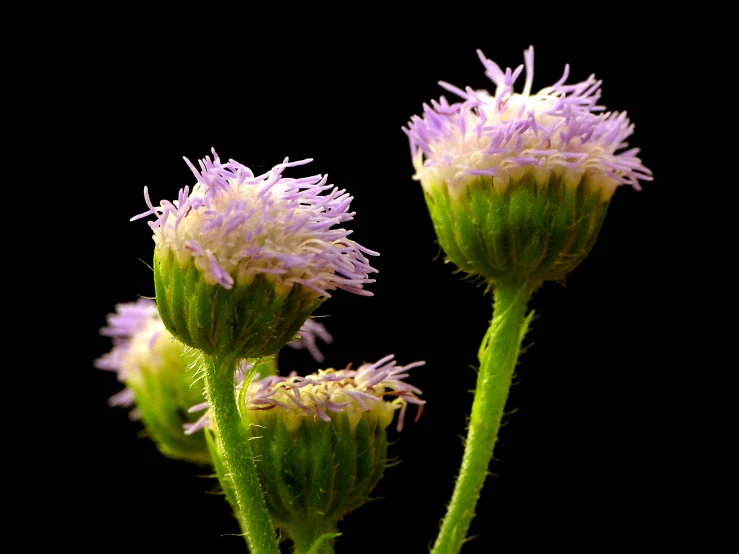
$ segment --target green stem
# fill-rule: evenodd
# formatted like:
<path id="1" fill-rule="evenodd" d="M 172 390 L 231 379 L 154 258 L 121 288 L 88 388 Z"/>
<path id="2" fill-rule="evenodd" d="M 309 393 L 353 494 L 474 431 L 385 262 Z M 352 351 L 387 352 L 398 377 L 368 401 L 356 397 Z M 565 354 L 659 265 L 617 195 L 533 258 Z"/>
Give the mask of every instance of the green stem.
<path id="1" fill-rule="evenodd" d="M 334 548 L 335 538 L 341 534 L 336 532 L 336 526 L 328 526 L 322 522 L 314 522 L 306 520 L 300 524 L 296 523 L 290 526 L 289 533 L 294 545 L 293 554 L 334 554 Z M 323 539 L 318 541 L 323 535 L 328 535 Z"/>
<path id="2" fill-rule="evenodd" d="M 246 541 L 252 554 L 279 554 L 277 539 L 263 495 L 248 439 L 237 405 L 234 389 L 234 370 L 238 361 L 234 356 L 225 357 L 213 355 L 205 356 L 204 373 L 205 392 L 210 403 L 213 422 L 223 455 L 226 472 L 230 476 Z"/>
<path id="3" fill-rule="evenodd" d="M 531 286 L 520 280 L 498 281 L 494 288 L 494 310 L 491 324 L 485 335 L 478 354 L 480 365 L 462 462 L 451 500 L 432 550 L 432 554 L 457 554 L 461 549 L 475 513 L 475 508 L 488 471 L 520 349 L 521 340 L 526 332 L 532 315 L 526 316 L 527 305 L 533 291 Z"/>

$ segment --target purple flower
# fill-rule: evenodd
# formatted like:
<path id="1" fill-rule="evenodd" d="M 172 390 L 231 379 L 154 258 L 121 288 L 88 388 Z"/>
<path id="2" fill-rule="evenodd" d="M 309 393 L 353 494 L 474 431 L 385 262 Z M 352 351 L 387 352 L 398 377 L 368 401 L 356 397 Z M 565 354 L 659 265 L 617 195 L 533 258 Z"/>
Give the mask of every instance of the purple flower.
<path id="1" fill-rule="evenodd" d="M 115 372 L 119 381 L 125 385 L 124 389 L 109 399 L 109 405 L 130 408 L 129 417 L 134 420 L 139 420 L 159 450 L 168 457 L 199 463 L 210 463 L 210 455 L 206 442 L 199 437 L 187 437 L 183 431 L 183 425 L 194 422 L 198 416 L 187 414 L 187 408 L 203 399 L 201 380 L 197 372 L 199 364 L 200 352 L 176 340 L 165 328 L 154 301 L 142 298 L 134 302 L 117 304 L 115 312 L 107 316 L 108 325 L 101 329 L 101 334 L 112 337 L 114 345 L 111 351 L 93 362 L 96 368 Z"/>
<path id="2" fill-rule="evenodd" d="M 403 366 L 397 365 L 393 355 L 388 355 L 374 363 L 364 363 L 355 370 L 348 367 L 342 370 L 328 369 L 302 377 L 293 372 L 286 376 L 271 376 L 261 379 L 256 376 L 242 395 L 253 423 L 258 423 L 261 414 L 280 415 L 288 428 L 297 428 L 304 417 L 309 417 L 315 420 L 331 421 L 331 414 L 346 413 L 352 424 L 356 425 L 363 413 L 375 411 L 380 414 L 385 424 L 389 424 L 395 411 L 399 410 L 397 430 L 402 431 L 408 403 L 419 405 L 416 420 L 420 417 L 425 401 L 420 399 L 421 390 L 404 381 L 410 369 L 424 365 L 422 360 Z M 210 425 L 210 416 L 207 411 L 195 424 L 185 426 L 190 435 Z M 243 389 L 243 378 L 250 367 L 243 366 L 237 374 L 242 380 L 237 386 L 237 390 Z M 209 409 L 209 404 L 205 402 L 190 408 L 191 412 Z"/>
<path id="3" fill-rule="evenodd" d="M 289 163 L 288 158 L 267 172 L 257 176 L 247 167 L 233 160 L 223 163 L 213 149 L 213 159 L 206 157 L 199 161 L 199 170 L 185 158 L 197 181 L 193 188 L 182 188 L 175 202 L 163 201 L 157 207 L 151 203 L 146 186 L 144 192 L 149 209 L 131 220 L 153 215 L 157 218 L 149 223 L 154 232 L 154 240 L 158 249 L 171 249 L 182 264 L 192 259 L 210 284 L 219 284 L 227 289 L 242 283 L 249 284 L 257 274 L 269 275 L 278 289 L 286 290 L 295 285 L 301 285 L 324 297 L 330 297 L 330 291 L 339 288 L 359 295 L 373 295 L 362 287 L 375 281 L 367 276 L 375 272 L 364 255 L 378 255 L 347 238 L 352 232 L 336 226 L 353 219 L 354 212 L 348 211 L 352 197 L 327 182 L 327 176 L 316 175 L 294 179 L 282 176 L 284 169 L 309 163 L 309 159 Z"/>
<path id="4" fill-rule="evenodd" d="M 413 116 L 404 131 L 409 139 L 415 172 L 414 179 L 419 180 L 426 191 L 435 186 L 447 186 L 453 194 L 479 176 L 491 176 L 496 189 L 505 188 L 512 178 L 519 179 L 525 169 L 533 170 L 537 182 L 545 182 L 554 174 L 576 184 L 585 174 L 610 195 L 618 185 L 628 184 L 640 190 L 639 180 L 652 180 L 652 175 L 637 156 L 638 148 L 627 149 L 626 140 L 635 130 L 625 113 L 610 112 L 598 104 L 601 82 L 593 76 L 578 84 L 565 84 L 570 68 L 566 65 L 562 79 L 532 95 L 534 46 L 524 52 L 525 65 L 502 71 L 499 66 L 477 51 L 486 74 L 497 86 L 493 95 L 485 90 L 462 89 L 444 82 L 438 84 L 460 97 L 463 101 L 450 104 L 444 97 L 423 106 L 423 117 Z M 525 82 L 522 93 L 514 93 L 514 84 L 525 68 Z"/>

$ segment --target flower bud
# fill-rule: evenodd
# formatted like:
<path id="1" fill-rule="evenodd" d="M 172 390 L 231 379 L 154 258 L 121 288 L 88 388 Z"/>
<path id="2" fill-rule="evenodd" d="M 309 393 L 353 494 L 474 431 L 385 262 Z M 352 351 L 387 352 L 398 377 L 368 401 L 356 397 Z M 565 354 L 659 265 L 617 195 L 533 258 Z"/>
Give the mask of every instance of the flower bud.
<path id="1" fill-rule="evenodd" d="M 284 162 L 263 175 L 255 176 L 250 169 L 232 160 L 223 164 L 213 150 L 213 161 L 208 157 L 200 161 L 199 171 L 186 159 L 198 182 L 191 191 L 185 186 L 176 202 L 164 201 L 156 208 L 144 191 L 149 210 L 133 219 L 154 215 L 158 218 L 150 224 L 155 242 L 154 269 L 156 299 L 161 317 L 167 329 L 182 342 L 211 355 L 257 358 L 273 354 L 294 338 L 310 314 L 337 288 L 361 295 L 372 295 L 362 287 L 375 281 L 367 276 L 376 270 L 369 265 L 365 254 L 376 255 L 348 238 L 350 231 L 332 226 L 351 220 L 354 214 L 348 210 L 352 198 L 342 190 L 327 184 L 327 176 L 318 175 L 297 179 L 282 177 L 283 170 L 312 161 Z"/>
<path id="2" fill-rule="evenodd" d="M 599 233 L 611 196 L 619 185 L 628 184 L 639 190 L 639 180 L 652 180 L 651 172 L 641 164 L 636 147 L 621 152 L 634 128 L 624 113 L 606 112 L 598 104 L 601 83 L 592 76 L 576 85 L 564 85 L 570 69 L 568 65 L 560 81 L 531 95 L 533 76 L 533 46 L 524 53 L 525 65 L 504 71 L 478 51 L 487 75 L 496 85 L 494 95 L 485 90 L 460 89 L 442 81 L 440 85 L 464 100 L 450 105 L 444 97 L 424 107 L 423 117 L 413 116 L 404 131 L 409 137 L 416 180 L 420 181 L 439 242 L 449 261 L 471 275 L 480 276 L 491 284 L 509 275 L 536 285 L 548 280 L 561 280 L 587 256 Z M 513 85 L 525 67 L 526 77 L 523 93 L 514 93 Z"/>
<path id="3" fill-rule="evenodd" d="M 272 376 L 251 382 L 248 386 L 239 388 L 239 405 L 248 424 L 244 429 L 251 439 L 250 443 L 273 523 L 291 533 L 291 529 L 311 521 L 321 528 L 330 529 L 347 514 L 370 500 L 370 495 L 387 467 L 387 430 L 397 409 L 399 413 L 397 429 L 402 429 L 408 403 L 418 404 L 418 416 L 425 401 L 419 399 L 420 390 L 403 381 L 407 370 L 424 364 L 418 361 L 405 366 L 397 366 L 391 354 L 373 364 L 363 364 L 357 369 L 325 370 L 303 377 L 292 373 L 287 377 Z M 197 426 L 191 426 L 190 433 L 205 427 L 210 434 L 209 415 L 207 411 Z M 227 496 L 232 497 L 228 489 L 228 476 L 219 475 Z M 212 446 L 217 449 L 217 441 L 212 441 Z"/>
<path id="4" fill-rule="evenodd" d="M 113 350 L 94 361 L 97 368 L 116 372 L 118 379 L 126 385 L 125 389 L 111 398 L 110 404 L 131 408 L 132 418 L 141 420 L 149 437 L 153 440 L 161 453 L 171 458 L 202 464 L 210 463 L 210 456 L 203 436 L 186 435 L 182 429 L 185 424 L 194 423 L 198 418 L 187 411 L 194 404 L 202 402 L 203 397 L 202 386 L 197 377 L 199 353 L 179 342 L 166 330 L 159 316 L 155 302 L 142 298 L 133 303 L 121 303 L 116 306 L 116 312 L 108 315 L 108 325 L 101 330 L 101 334 L 112 337 L 114 344 Z"/>

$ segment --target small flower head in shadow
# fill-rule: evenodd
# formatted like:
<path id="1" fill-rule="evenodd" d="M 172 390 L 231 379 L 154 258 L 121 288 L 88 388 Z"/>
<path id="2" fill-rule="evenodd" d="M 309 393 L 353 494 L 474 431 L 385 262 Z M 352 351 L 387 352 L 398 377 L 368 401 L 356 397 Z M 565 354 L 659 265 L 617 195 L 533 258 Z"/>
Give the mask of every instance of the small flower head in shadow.
<path id="1" fill-rule="evenodd" d="M 102 335 L 111 337 L 114 348 L 94 361 L 95 368 L 114 372 L 125 388 L 110 398 L 109 403 L 113 406 L 129 408 L 132 419 L 141 421 L 148 435 L 156 444 L 160 452 L 169 457 L 201 464 L 211 462 L 207 447 L 202 437 L 188 436 L 182 432 L 183 425 L 196 420 L 187 410 L 193 403 L 202 401 L 203 394 L 197 371 L 200 353 L 176 340 L 165 328 L 159 316 L 155 301 L 141 298 L 135 302 L 121 303 L 116 306 L 116 311 L 107 315 L 107 325 L 100 330 Z"/>

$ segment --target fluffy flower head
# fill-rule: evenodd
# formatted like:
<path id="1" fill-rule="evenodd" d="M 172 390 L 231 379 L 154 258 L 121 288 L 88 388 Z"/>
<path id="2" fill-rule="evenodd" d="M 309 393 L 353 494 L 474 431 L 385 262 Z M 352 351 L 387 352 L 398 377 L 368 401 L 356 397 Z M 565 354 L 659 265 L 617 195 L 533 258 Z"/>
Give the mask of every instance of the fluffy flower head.
<path id="1" fill-rule="evenodd" d="M 524 52 L 525 63 L 512 70 L 508 68 L 504 71 L 494 62 L 486 58 L 481 51 L 477 52 L 486 74 L 497 87 L 492 95 L 486 90 L 461 89 L 445 82 L 438 83 L 444 88 L 460 97 L 463 101 L 450 104 L 444 97 L 424 105 L 423 117 L 413 116 L 404 131 L 409 138 L 415 173 L 414 177 L 427 191 L 433 186 L 447 186 L 453 195 L 478 176 L 491 176 L 496 189 L 505 189 L 511 180 L 520 178 L 527 169 L 532 170 L 537 182 L 545 182 L 553 175 L 577 184 L 585 174 L 610 196 L 618 185 L 628 184 L 639 190 L 639 180 L 652 180 L 651 173 L 640 161 L 637 148 L 627 149 L 626 140 L 635 130 L 625 113 L 610 112 L 598 104 L 601 82 L 592 75 L 584 81 L 576 84 L 565 84 L 569 74 L 569 66 L 565 66 L 564 73 L 559 81 L 532 94 L 534 46 Z M 522 93 L 514 93 L 514 85 L 525 68 L 525 81 Z"/>
<path id="2" fill-rule="evenodd" d="M 402 431 L 408 403 L 419 405 L 419 410 L 416 419 L 420 416 L 425 401 L 419 398 L 421 391 L 403 380 L 408 374 L 408 370 L 426 364 L 421 360 L 404 366 L 397 365 L 393 355 L 389 355 L 373 363 L 364 363 L 355 370 L 348 367 L 342 370 L 328 369 L 302 377 L 293 372 L 286 376 L 271 376 L 261 379 L 253 379 L 244 391 L 242 381 L 237 387 L 241 392 L 242 403 L 251 413 L 250 419 L 259 422 L 260 412 L 270 417 L 278 414 L 290 429 L 299 427 L 303 418 L 308 417 L 314 420 L 331 421 L 331 414 L 345 413 L 355 426 L 363 413 L 376 411 L 388 425 L 394 412 L 399 409 L 397 429 Z M 196 424 L 187 426 L 187 433 L 194 433 L 209 424 L 210 418 L 207 412 Z M 208 402 L 192 407 L 191 412 L 209 408 Z"/>
<path id="3" fill-rule="evenodd" d="M 199 169 L 185 158 L 197 181 L 193 188 L 184 187 L 174 202 L 164 201 L 158 206 L 153 205 L 145 187 L 145 197 L 149 210 L 131 220 L 153 215 L 157 218 L 149 223 L 154 232 L 153 238 L 158 249 L 171 249 L 183 265 L 192 259 L 210 284 L 218 284 L 228 289 L 241 283 L 250 283 L 257 274 L 269 275 L 277 286 L 288 289 L 297 284 L 305 286 L 321 296 L 330 297 L 329 291 L 337 288 L 363 295 L 372 295 L 362 287 L 374 281 L 367 276 L 374 272 L 365 255 L 377 255 L 348 238 L 350 231 L 335 226 L 351 220 L 355 213 L 348 211 L 352 197 L 327 182 L 327 176 L 317 175 L 295 179 L 282 176 L 285 169 L 306 164 L 311 159 L 289 162 L 287 158 L 264 174 L 256 175 L 247 167 L 233 160 L 223 163 L 213 149 L 213 159 L 207 156 L 199 162 Z"/>

